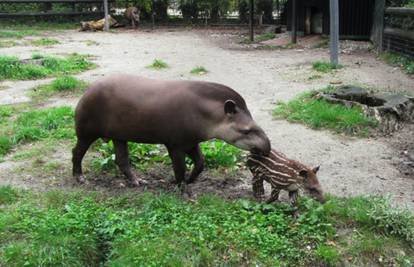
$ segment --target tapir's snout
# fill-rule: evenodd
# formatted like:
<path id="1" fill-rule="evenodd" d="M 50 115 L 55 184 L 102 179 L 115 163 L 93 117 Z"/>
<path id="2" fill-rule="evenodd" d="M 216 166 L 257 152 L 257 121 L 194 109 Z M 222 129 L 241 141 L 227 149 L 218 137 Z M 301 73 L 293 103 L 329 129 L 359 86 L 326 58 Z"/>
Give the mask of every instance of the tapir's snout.
<path id="1" fill-rule="evenodd" d="M 258 154 L 266 156 L 269 155 L 271 148 L 271 146 L 269 138 L 263 133 L 263 136 L 262 136 L 260 141 L 256 146 L 252 148 L 250 152 L 254 154 Z"/>

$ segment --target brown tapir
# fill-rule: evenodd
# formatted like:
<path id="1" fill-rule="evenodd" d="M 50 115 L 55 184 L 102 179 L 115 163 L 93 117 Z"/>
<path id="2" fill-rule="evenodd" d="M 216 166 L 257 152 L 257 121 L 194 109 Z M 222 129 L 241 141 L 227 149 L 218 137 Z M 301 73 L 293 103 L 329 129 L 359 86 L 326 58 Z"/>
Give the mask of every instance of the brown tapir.
<path id="1" fill-rule="evenodd" d="M 125 12 L 125 16 L 130 24 L 131 22 L 132 27 L 136 28 L 140 22 L 140 9 L 136 7 L 128 7 Z"/>
<path id="2" fill-rule="evenodd" d="M 99 138 L 113 140 L 116 156 L 116 162 L 120 169 L 135 186 L 145 182 L 136 177 L 130 168 L 127 145 L 128 141 L 140 143 L 165 144 L 172 160 L 175 177 L 178 185 L 184 181 L 186 169 L 185 156 L 189 156 L 194 163 L 194 167 L 186 183 L 192 183 L 203 170 L 204 162 L 203 156 L 200 151 L 199 143 L 214 138 L 221 139 L 242 149 L 257 153 L 268 154 L 271 148 L 269 140 L 265 133 L 253 120 L 244 100 L 239 94 L 230 88 L 220 84 L 197 81 L 175 81 L 153 80 L 131 75 L 118 74 L 104 78 L 93 83 L 79 101 L 75 113 L 77 143 L 73 151 L 73 174 L 80 182 L 84 182 L 81 165 L 82 159 L 91 144 Z"/>

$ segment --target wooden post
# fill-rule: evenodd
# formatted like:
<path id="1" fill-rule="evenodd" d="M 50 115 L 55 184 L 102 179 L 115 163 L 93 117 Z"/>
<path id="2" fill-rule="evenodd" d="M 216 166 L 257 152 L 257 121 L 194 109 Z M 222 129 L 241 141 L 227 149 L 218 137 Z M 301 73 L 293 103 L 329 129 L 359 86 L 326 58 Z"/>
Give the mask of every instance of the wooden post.
<path id="1" fill-rule="evenodd" d="M 338 59 L 339 47 L 339 11 L 338 0 L 330 0 L 330 60 L 331 64 L 336 65 L 338 65 L 339 61 Z"/>
<path id="2" fill-rule="evenodd" d="M 254 40 L 254 0 L 250 0 L 249 3 L 249 23 L 250 37 L 250 41 L 253 42 Z"/>
<path id="3" fill-rule="evenodd" d="M 375 2 L 374 13 L 373 26 L 371 39 L 373 42 L 377 47 L 378 54 L 379 53 L 383 51 L 383 43 L 384 23 L 385 4 L 385 0 L 376 0 Z"/>
<path id="4" fill-rule="evenodd" d="M 291 32 L 292 30 L 291 37 L 292 38 L 291 41 L 294 45 L 295 44 L 297 43 L 297 17 L 296 19 L 297 13 L 297 2 L 296 0 L 292 0 L 292 27 Z"/>
<path id="5" fill-rule="evenodd" d="M 104 29 L 105 31 L 109 31 L 109 27 L 108 12 L 109 14 L 108 9 L 108 0 L 103 0 L 104 2 L 104 13 L 105 17 L 104 24 Z"/>

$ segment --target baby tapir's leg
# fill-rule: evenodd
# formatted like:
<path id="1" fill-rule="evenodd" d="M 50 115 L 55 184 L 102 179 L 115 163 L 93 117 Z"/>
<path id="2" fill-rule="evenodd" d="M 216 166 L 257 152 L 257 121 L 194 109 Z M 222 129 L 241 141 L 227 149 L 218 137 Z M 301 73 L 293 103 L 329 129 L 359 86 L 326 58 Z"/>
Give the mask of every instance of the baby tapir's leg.
<path id="1" fill-rule="evenodd" d="M 279 198 L 279 194 L 281 190 L 281 189 L 274 187 L 272 187 L 272 190 L 270 198 L 265 202 L 269 204 L 274 202 L 278 200 Z"/>
<path id="2" fill-rule="evenodd" d="M 253 189 L 254 197 L 259 200 L 262 200 L 264 193 L 265 193 L 264 188 L 263 182 L 264 182 L 260 175 L 255 175 L 253 178 L 252 185 L 253 183 Z"/>
<path id="3" fill-rule="evenodd" d="M 298 195 L 298 191 L 289 191 L 289 197 L 290 201 L 293 206 L 296 206 Z"/>

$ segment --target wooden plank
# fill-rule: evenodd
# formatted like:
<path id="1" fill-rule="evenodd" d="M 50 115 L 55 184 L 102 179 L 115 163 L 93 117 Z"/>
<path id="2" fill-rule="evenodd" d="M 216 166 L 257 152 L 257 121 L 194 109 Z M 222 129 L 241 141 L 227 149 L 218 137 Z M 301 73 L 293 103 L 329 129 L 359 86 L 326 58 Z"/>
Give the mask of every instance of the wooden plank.
<path id="1" fill-rule="evenodd" d="M 394 7 L 388 7 L 390 8 L 386 8 L 385 13 L 391 15 L 414 15 L 414 8 L 410 8 Z"/>
<path id="2" fill-rule="evenodd" d="M 403 38 L 405 38 L 409 39 L 414 40 L 414 31 L 409 31 L 403 30 L 396 28 L 386 27 L 384 30 L 384 34 L 395 36 Z"/>
<path id="3" fill-rule="evenodd" d="M 28 13 L 0 13 L 0 18 L 10 18 L 15 17 L 34 16 L 71 16 L 90 15 L 101 15 L 101 16 L 105 13 L 101 11 L 96 12 L 94 11 L 86 11 L 84 12 L 52 12 Z"/>
<path id="4" fill-rule="evenodd" d="M 71 3 L 75 4 L 78 3 L 102 3 L 102 0 L 2 0 L 1 2 L 2 4 L 15 3 L 29 3 L 33 4 L 42 3 Z M 112 2 L 111 3 L 115 2 L 115 0 L 108 0 L 108 2 Z"/>

